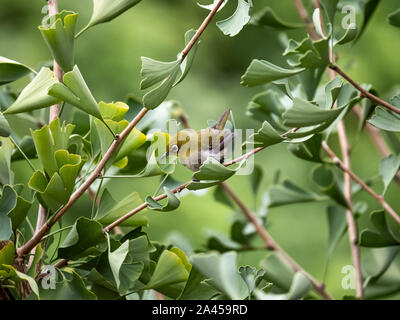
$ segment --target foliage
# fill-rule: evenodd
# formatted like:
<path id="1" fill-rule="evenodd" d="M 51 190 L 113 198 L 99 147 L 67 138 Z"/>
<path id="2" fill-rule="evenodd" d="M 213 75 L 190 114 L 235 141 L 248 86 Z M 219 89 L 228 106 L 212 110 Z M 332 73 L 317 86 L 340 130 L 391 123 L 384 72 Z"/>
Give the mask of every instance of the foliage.
<path id="1" fill-rule="evenodd" d="M 140 89 L 147 90 L 140 99 L 133 95 L 119 101 L 105 102 L 97 99 L 89 86 L 91 78 L 80 59 L 75 56 L 76 39 L 88 29 L 117 18 L 129 9 L 140 11 L 139 0 L 121 0 L 115 1 L 93 0 L 93 10 L 87 25 L 76 34 L 78 13 L 64 10 L 42 22 L 38 29 L 56 66 L 44 62 L 36 69 L 6 57 L 0 57 L 0 205 L 0 286 L 16 299 L 144 299 L 154 290 L 170 299 L 283 299 L 287 300 L 325 298 L 329 295 L 323 287 L 275 243 L 267 231 L 275 219 L 267 214 L 270 210 L 287 206 L 295 208 L 320 203 L 325 204 L 327 226 L 326 271 L 345 233 L 355 237 L 353 246 L 363 246 L 363 284 L 367 298 L 382 298 L 400 293 L 400 280 L 393 275 L 399 267 L 400 227 L 387 202 L 387 195 L 394 180 L 398 178 L 400 160 L 398 139 L 400 99 L 398 95 L 383 103 L 373 85 L 357 86 L 347 75 L 337 71 L 336 51 L 345 44 L 355 44 L 362 36 L 380 1 L 320 1 L 321 7 L 312 13 L 313 34 L 291 37 L 292 30 L 305 30 L 305 23 L 289 22 L 270 7 L 259 8 L 250 0 L 222 1 L 199 5 L 212 17 L 233 8 L 229 16 L 215 23 L 224 36 L 234 37 L 250 28 L 279 33 L 283 46 L 279 63 L 258 57 L 252 60 L 239 80 L 245 91 L 256 93 L 248 104 L 247 115 L 257 121 L 258 128 L 242 145 L 256 147 L 250 153 L 225 164 L 209 156 L 186 183 L 181 182 L 180 165 L 163 163 L 161 149 L 170 145 L 171 137 L 165 131 L 179 120 L 184 124 L 185 114 L 179 102 L 166 100 L 173 89 L 184 81 L 195 64 L 201 64 L 195 53 L 207 45 L 199 46 L 199 38 L 212 19 L 206 19 L 202 29 L 191 29 L 184 34 L 184 49 L 168 62 L 141 56 Z M 358 108 L 363 106 L 359 127 L 373 126 L 387 134 L 394 146 L 377 167 L 378 179 L 350 184 L 350 196 L 337 159 L 324 153 L 326 143 L 332 141 L 344 120 L 349 121 L 351 112 Z M 172 212 L 182 206 L 186 192 L 194 191 L 198 194 L 212 188 L 215 201 L 237 214 L 228 226 L 228 236 L 211 230 L 201 247 L 194 249 L 181 234 L 171 243 L 154 241 L 148 228 L 154 219 L 176 219 Z M 240 173 L 255 153 L 277 146 L 287 146 L 286 154 L 308 163 L 311 188 L 290 179 L 280 179 L 279 175 L 266 187 L 263 177 L 269 170 L 260 161 L 241 190 L 249 191 L 254 198 L 254 208 L 242 203 L 230 190 L 226 182 Z M 357 29 L 340 30 L 339 12 L 347 3 L 356 7 Z M 37 281 L 48 265 L 56 265 L 55 290 L 47 290 Z M 259 266 L 238 264 L 240 253 L 259 250 L 264 257 Z M 384 207 L 377 210 L 361 202 L 353 201 L 364 189 Z M 130 179 L 135 182 L 121 195 L 107 184 L 109 180 Z M 44 222 L 35 233 L 31 218 L 38 216 L 37 207 L 47 213 Z M 12 92 L 4 86 L 25 77 L 28 82 L 20 92 Z M 49 122 L 47 112 L 57 104 L 63 105 L 57 117 Z M 85 211 L 74 217 L 69 211 L 79 202 L 85 202 Z M 388 16 L 389 24 L 399 28 L 399 9 Z M 361 232 L 348 226 L 349 214 L 358 226 L 360 218 L 365 226 Z M 18 162 L 33 172 L 19 174 L 15 166 Z M 150 192 L 140 181 L 152 181 Z M 381 192 L 375 193 L 375 180 L 379 180 Z M 327 78 L 327 73 L 336 71 L 338 75 Z M 34 253 L 29 245 L 37 240 Z M 100 79 L 111 85 L 113 79 Z M 264 241 L 260 248 L 258 234 Z M 201 65 L 206 66 L 209 62 L 205 58 Z M 231 128 L 236 127 L 232 116 Z M 90 197 L 83 195 L 88 190 Z"/>

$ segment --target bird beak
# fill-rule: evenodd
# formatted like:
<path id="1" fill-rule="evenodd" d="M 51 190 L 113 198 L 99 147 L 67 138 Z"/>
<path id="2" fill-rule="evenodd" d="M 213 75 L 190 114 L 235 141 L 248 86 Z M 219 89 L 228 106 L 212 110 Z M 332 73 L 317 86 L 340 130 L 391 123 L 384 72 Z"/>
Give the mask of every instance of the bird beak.
<path id="1" fill-rule="evenodd" d="M 164 153 L 160 158 L 160 160 L 162 160 L 166 158 L 169 154 L 168 150 L 167 152 Z"/>

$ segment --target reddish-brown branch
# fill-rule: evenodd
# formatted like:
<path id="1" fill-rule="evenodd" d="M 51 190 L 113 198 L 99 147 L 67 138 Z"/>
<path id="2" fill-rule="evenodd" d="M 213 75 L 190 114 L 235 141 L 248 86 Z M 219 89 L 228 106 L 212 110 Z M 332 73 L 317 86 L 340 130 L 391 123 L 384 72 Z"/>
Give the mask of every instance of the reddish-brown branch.
<path id="1" fill-rule="evenodd" d="M 305 25 L 308 33 L 313 40 L 317 40 L 319 37 L 315 30 L 314 26 L 312 22 L 309 18 L 307 11 L 304 6 L 302 2 L 302 0 L 293 0 L 297 10 L 301 19 Z"/>
<path id="2" fill-rule="evenodd" d="M 60 111 L 61 107 L 61 103 L 54 105 L 50 107 L 49 122 L 51 122 L 59 116 Z M 49 16 L 57 15 L 58 11 L 58 0 L 48 0 L 48 4 Z M 55 78 L 59 80 L 58 81 L 62 82 L 63 78 L 63 72 L 61 68 L 54 59 L 53 64 L 53 70 Z"/>
<path id="3" fill-rule="evenodd" d="M 311 275 L 307 272 L 290 256 L 277 244 L 273 238 L 263 226 L 262 226 L 257 218 L 247 207 L 227 184 L 224 182 L 220 185 L 225 192 L 234 202 L 240 209 L 250 223 L 255 227 L 256 231 L 262 239 L 266 248 L 273 251 L 277 252 L 286 262 L 290 264 L 293 269 L 298 272 L 301 272 L 307 276 L 311 282 L 316 292 L 326 299 L 332 299 L 332 297 L 326 292 L 324 284 L 319 282 Z"/>
<path id="4" fill-rule="evenodd" d="M 385 201 L 383 196 L 379 195 L 363 181 L 356 175 L 346 166 L 344 164 L 329 147 L 324 140 L 322 144 L 323 149 L 327 152 L 335 164 L 337 164 L 340 169 L 349 174 L 352 179 L 356 182 L 366 191 L 379 202 L 382 206 L 393 218 L 400 225 L 400 217 L 386 201 Z"/>
<path id="5" fill-rule="evenodd" d="M 181 55 L 181 60 L 183 60 L 187 55 L 191 49 L 198 40 L 201 35 L 209 24 L 214 16 L 225 0 L 219 0 L 219 1 L 215 6 L 210 12 L 201 25 L 193 37 L 184 49 L 182 50 Z"/>
<path id="6" fill-rule="evenodd" d="M 328 67 L 340 75 L 350 83 L 360 92 L 362 96 L 369 99 L 374 102 L 378 105 L 382 106 L 398 114 L 400 114 L 400 109 L 383 100 L 364 89 L 348 75 L 341 69 L 336 65 L 331 65 Z"/>
<path id="7" fill-rule="evenodd" d="M 115 139 L 102 159 L 89 177 L 72 195 L 66 205 L 64 205 L 58 213 L 52 218 L 50 222 L 45 224 L 33 237 L 20 248 L 17 249 L 17 255 L 20 257 L 27 253 L 40 242 L 43 237 L 50 229 L 81 196 L 101 174 L 101 172 L 120 144 L 143 117 L 147 113 L 148 109 L 144 107 L 142 109 L 132 122 L 128 125 L 121 134 L 117 135 Z M 215 7 L 206 18 L 201 25 L 194 36 L 181 53 L 181 60 L 183 61 L 189 52 L 206 28 L 219 8 L 222 4 L 224 0 L 220 0 Z"/>
<path id="8" fill-rule="evenodd" d="M 47 223 L 27 242 L 21 247 L 17 251 L 18 256 L 24 255 L 27 253 L 40 242 L 43 237 L 50 229 L 70 208 L 82 195 L 90 186 L 101 174 L 101 172 L 105 166 L 108 161 L 121 143 L 128 135 L 136 125 L 143 117 L 147 113 L 147 109 L 143 107 L 139 113 L 126 128 L 125 128 L 121 134 L 117 135 L 115 139 L 104 156 L 95 169 L 85 182 L 72 194 L 69 200 L 55 216 Z"/>

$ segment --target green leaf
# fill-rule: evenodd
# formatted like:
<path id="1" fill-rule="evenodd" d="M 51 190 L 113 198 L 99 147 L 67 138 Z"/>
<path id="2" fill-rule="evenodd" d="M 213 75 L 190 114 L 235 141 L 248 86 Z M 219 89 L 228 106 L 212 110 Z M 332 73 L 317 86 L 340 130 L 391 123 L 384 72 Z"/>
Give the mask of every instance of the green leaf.
<path id="1" fill-rule="evenodd" d="M 298 272 L 294 275 L 293 280 L 289 291 L 287 294 L 287 299 L 290 300 L 297 300 L 305 297 L 312 288 L 312 284 L 308 277 L 306 277 L 302 272 Z"/>
<path id="2" fill-rule="evenodd" d="M 344 234 L 347 227 L 346 213 L 344 208 L 340 206 L 328 206 L 327 210 L 327 214 L 329 233 L 329 241 L 328 256 L 331 256 L 333 252 L 339 243 L 340 240 Z"/>
<path id="3" fill-rule="evenodd" d="M 181 70 L 181 74 L 179 78 L 174 85 L 175 86 L 185 79 L 188 73 L 189 72 L 194 60 L 200 41 L 198 40 L 191 49 L 184 60 L 182 61 L 180 66 Z M 191 29 L 185 33 L 185 45 L 187 45 L 192 39 L 196 32 L 196 30 Z"/>
<path id="4" fill-rule="evenodd" d="M 153 109 L 157 107 L 166 99 L 176 80 L 180 71 L 180 65 L 178 60 L 175 63 L 174 69 L 162 81 L 161 84 L 145 94 L 143 98 L 143 103 L 145 107 L 149 109 Z"/>
<path id="5" fill-rule="evenodd" d="M 363 269 L 366 276 L 365 283 L 365 287 L 369 285 L 373 284 L 381 278 L 385 273 L 391 265 L 399 253 L 400 251 L 400 247 L 384 247 L 386 248 L 372 249 L 369 254 L 363 262 Z"/>
<path id="6" fill-rule="evenodd" d="M 250 21 L 250 17 L 249 12 L 252 5 L 251 0 L 248 2 L 244 0 L 238 0 L 238 5 L 236 10 L 232 16 L 224 20 L 217 22 L 217 25 L 224 34 L 232 37 L 238 34 L 246 24 Z"/>
<path id="7" fill-rule="evenodd" d="M 256 146 L 260 146 L 267 147 L 281 142 L 285 139 L 272 127 L 272 125 L 266 121 L 264 121 L 262 126 L 256 133 L 251 136 L 253 139 Z"/>
<path id="8" fill-rule="evenodd" d="M 314 182 L 318 185 L 321 191 L 328 196 L 333 200 L 344 207 L 348 207 L 346 199 L 344 195 L 335 178 L 332 168 L 325 165 L 318 165 L 312 169 L 312 178 Z"/>
<path id="9" fill-rule="evenodd" d="M 189 277 L 181 294 L 178 298 L 178 300 L 208 300 L 217 294 L 217 291 L 210 285 L 205 282 L 206 278 L 195 268 L 193 267 L 190 272 Z"/>
<path id="10" fill-rule="evenodd" d="M 302 189 L 291 182 L 287 180 L 285 180 L 282 185 L 275 185 L 271 186 L 268 190 L 267 195 L 269 199 L 268 207 L 275 207 L 292 204 L 302 203 L 307 202 L 324 200 L 325 199 L 307 190 Z"/>
<path id="11" fill-rule="evenodd" d="M 130 256 L 129 256 L 131 241 L 125 241 L 121 246 L 112 252 L 109 249 L 108 257 L 110 266 L 116 283 L 118 288 L 122 294 L 125 294 L 132 286 L 136 280 L 138 280 L 143 270 L 144 264 L 140 261 L 132 262 Z"/>
<path id="12" fill-rule="evenodd" d="M 239 251 L 244 249 L 243 245 L 240 244 L 223 235 L 217 234 L 213 231 L 207 239 L 206 248 L 209 250 L 214 250 L 223 253 L 230 251 Z"/>
<path id="13" fill-rule="evenodd" d="M 322 163 L 323 161 L 321 158 L 321 145 L 323 137 L 321 134 L 317 134 L 303 143 L 295 143 L 289 144 L 289 151 L 293 153 L 297 157 L 304 160 L 313 162 Z"/>
<path id="14" fill-rule="evenodd" d="M 180 61 L 165 62 L 159 61 L 146 57 L 141 57 L 142 63 L 142 67 L 141 72 L 142 80 L 140 84 L 140 89 L 144 90 L 149 88 L 153 86 L 162 81 L 172 74 L 176 69 Z"/>
<path id="15" fill-rule="evenodd" d="M 293 29 L 300 28 L 304 25 L 300 24 L 290 23 L 284 21 L 279 17 L 278 17 L 271 7 L 265 7 L 264 8 L 253 14 L 249 23 L 250 25 L 259 26 L 270 27 L 279 30 L 288 30 Z"/>
<path id="16" fill-rule="evenodd" d="M 14 262 L 15 250 L 15 246 L 13 242 L 8 240 L 4 241 L 1 241 L 0 244 L 0 266 L 4 264 L 8 265 L 12 265 Z"/>
<path id="17" fill-rule="evenodd" d="M 0 278 L 2 277 L 8 280 L 14 281 L 15 282 L 20 283 L 23 281 L 27 281 L 32 290 L 32 291 L 40 300 L 39 290 L 38 286 L 35 280 L 31 277 L 23 273 L 16 270 L 13 266 L 5 264 L 0 264 Z"/>
<path id="18" fill-rule="evenodd" d="M 90 20 L 88 24 L 84 29 L 79 32 L 77 36 L 81 34 L 89 28 L 98 24 L 107 22 L 112 20 L 120 15 L 141 1 L 142 0 L 115 0 L 110 3 L 108 0 L 93 0 L 93 9 L 92 14 Z"/>
<path id="19" fill-rule="evenodd" d="M 78 15 L 77 13 L 63 10 L 55 15 L 49 17 L 47 21 L 48 25 L 42 25 L 38 27 L 46 44 L 51 52 L 53 57 L 64 72 L 70 71 L 74 65 L 74 44 L 75 28 Z M 50 26 L 50 21 L 55 21 L 51 24 Z"/>
<path id="20" fill-rule="evenodd" d="M 60 282 L 56 282 L 54 290 L 47 290 L 40 288 L 40 295 L 42 300 L 95 300 L 97 299 L 95 294 L 87 289 L 83 280 L 77 273 L 70 268 L 65 268 L 65 278 Z"/>
<path id="21" fill-rule="evenodd" d="M 261 85 L 269 83 L 273 81 L 285 78 L 290 77 L 301 72 L 305 70 L 304 68 L 296 69 L 288 69 L 282 68 L 271 63 L 267 61 L 263 60 L 254 59 L 244 74 L 241 79 L 241 84 L 249 87 Z"/>
<path id="22" fill-rule="evenodd" d="M 395 176 L 400 166 L 400 155 L 395 155 L 391 154 L 381 160 L 379 170 L 381 176 L 384 183 L 384 189 L 382 193 L 383 196 L 386 192 L 389 185 Z"/>
<path id="23" fill-rule="evenodd" d="M 7 185 L 3 189 L 2 196 L 0 202 L 0 240 L 8 240 L 12 233 L 12 223 L 10 218 L 8 215 L 15 207 L 17 203 L 17 194 L 11 186 Z"/>
<path id="24" fill-rule="evenodd" d="M 319 0 L 327 15 L 332 25 L 334 22 L 334 18 L 336 14 L 337 10 L 337 5 L 339 1 L 340 0 Z"/>
<path id="25" fill-rule="evenodd" d="M 183 288 L 184 282 L 186 282 L 189 276 L 191 269 L 191 265 L 189 264 L 185 255 L 182 251 L 177 248 L 173 248 L 170 250 L 164 250 L 161 254 L 156 266 L 153 274 L 150 280 L 146 285 L 146 289 L 154 289 L 161 292 L 166 292 L 171 295 L 168 288 L 174 285 L 183 284 L 179 291 L 176 297 L 180 295 L 181 291 Z M 172 293 L 175 295 L 175 292 Z"/>
<path id="26" fill-rule="evenodd" d="M 236 173 L 236 171 L 240 169 L 240 165 L 237 169 L 231 169 L 225 166 L 215 159 L 210 156 L 202 165 L 199 170 L 193 174 L 193 180 L 187 187 L 187 189 L 192 190 L 196 190 L 210 187 L 218 184 L 228 179 Z"/>
<path id="27" fill-rule="evenodd" d="M 17 185 L 14 186 L 14 191 L 16 191 L 17 195 L 17 201 L 15 206 L 13 210 L 9 212 L 8 216 L 10 217 L 12 224 L 12 229 L 15 233 L 16 230 L 25 219 L 27 215 L 29 210 L 33 203 L 33 201 L 29 201 L 25 199 L 21 196 L 22 188 L 23 190 L 23 184 L 19 191 L 18 189 L 17 191 Z"/>
<path id="28" fill-rule="evenodd" d="M 396 239 L 389 227 L 387 219 L 385 215 L 384 211 L 373 211 L 370 217 L 371 221 L 375 228 L 375 230 L 365 229 L 361 232 L 360 245 L 366 247 L 379 247 L 396 246 L 400 245 L 400 240 Z"/>
<path id="29" fill-rule="evenodd" d="M 14 81 L 32 72 L 34 72 L 32 69 L 25 65 L 15 61 L 9 59 L 2 56 L 0 56 L 0 86 Z"/>
<path id="30" fill-rule="evenodd" d="M 107 225 L 113 222 L 134 209 L 143 203 L 138 193 L 134 192 L 126 196 L 126 197 L 119 201 L 115 201 L 107 189 L 103 193 L 100 202 L 98 211 L 94 219 L 99 222 L 103 225 Z M 143 210 L 138 213 L 134 215 L 120 224 L 120 226 L 126 226 L 134 228 L 141 226 L 147 226 L 148 222 L 147 211 Z"/>
<path id="31" fill-rule="evenodd" d="M 54 85 L 58 83 L 52 71 L 48 68 L 42 68 L 39 72 L 35 77 L 22 91 L 19 95 L 15 102 L 3 113 L 6 114 L 13 114 L 30 111 L 47 107 L 59 103 L 60 99 L 50 96 L 48 93 L 49 88 Z"/>
<path id="32" fill-rule="evenodd" d="M 244 266 L 246 267 L 241 267 L 239 268 L 239 272 L 242 278 L 246 284 L 248 289 L 249 297 L 251 297 L 255 289 L 264 290 L 272 285 L 272 284 L 264 280 L 264 276 L 265 272 L 263 269 L 258 270 L 258 271 L 254 268 L 250 266 Z"/>
<path id="33" fill-rule="evenodd" d="M 164 187 L 164 191 L 167 195 L 167 202 L 164 206 L 160 204 L 151 197 L 150 196 L 146 197 L 146 201 L 149 205 L 148 206 L 149 209 L 157 211 L 166 212 L 172 211 L 179 207 L 180 203 L 180 201 L 178 197 L 173 193 L 168 188 Z"/>
<path id="34" fill-rule="evenodd" d="M 303 127 L 322 124 L 325 123 L 332 123 L 339 115 L 342 112 L 343 108 L 339 108 L 326 110 L 318 107 L 311 103 L 307 101 L 297 98 L 293 99 L 293 106 L 287 111 L 283 114 L 284 124 L 291 127 Z"/>
<path id="35" fill-rule="evenodd" d="M 6 137 L 10 136 L 11 132 L 11 129 L 8 122 L 5 118 L 1 112 L 0 113 L 0 137 Z"/>
<path id="36" fill-rule="evenodd" d="M 31 266 L 27 272 L 27 275 L 35 279 L 37 274 L 40 270 L 38 270 L 39 263 L 43 257 L 44 255 L 44 251 L 41 244 L 38 244 L 36 247 L 34 257 Z"/>
<path id="37" fill-rule="evenodd" d="M 393 112 L 382 107 L 378 106 L 375 110 L 375 112 L 371 119 L 367 122 L 380 129 L 393 132 L 400 132 L 400 116 Z M 391 104 L 400 109 L 400 96 L 396 96 L 391 100 Z"/>
<path id="38" fill-rule="evenodd" d="M 257 165 L 256 164 L 251 175 L 250 176 L 251 185 L 254 195 L 257 195 L 263 176 L 263 171 L 261 167 Z"/>
<path id="39" fill-rule="evenodd" d="M 230 198 L 229 198 L 221 187 L 220 185 L 217 185 L 214 191 L 213 195 L 215 200 L 232 208 L 234 208 L 234 206 Z"/>
<path id="40" fill-rule="evenodd" d="M 222 293 L 234 300 L 243 300 L 247 295 L 247 287 L 237 270 L 236 259 L 236 252 L 230 252 L 222 254 L 213 253 L 201 254 L 196 254 L 191 257 L 192 264 L 205 277 L 210 279 L 209 282 L 212 285 Z"/>
<path id="41" fill-rule="evenodd" d="M 95 99 L 89 89 L 80 71 L 76 65 L 75 65 L 71 71 L 64 74 L 63 79 L 63 84 L 58 82 L 52 85 L 48 90 L 48 94 L 56 98 L 66 102 L 95 117 L 101 120 L 103 120 L 97 103 Z"/>
<path id="42" fill-rule="evenodd" d="M 0 137 L 0 185 L 13 184 L 14 176 L 14 174 L 11 169 L 11 157 L 14 146 L 10 139 L 6 138 Z"/>
<path id="43" fill-rule="evenodd" d="M 289 291 L 292 281 L 294 277 L 294 273 L 290 266 L 276 253 L 268 255 L 264 260 L 262 260 L 260 264 L 261 268 L 265 271 L 265 279 L 270 282 L 276 287 L 280 289 L 285 292 Z"/>
<path id="44" fill-rule="evenodd" d="M 394 25 L 392 26 L 400 27 L 400 9 L 398 9 L 392 13 L 387 17 L 389 24 Z"/>
<path id="45" fill-rule="evenodd" d="M 102 229 L 102 225 L 94 220 L 91 220 L 85 217 L 79 217 L 76 221 L 72 228 L 61 245 L 58 250 L 58 258 L 74 259 L 75 260 L 87 256 L 98 256 L 107 249 L 107 241 Z"/>
<path id="46" fill-rule="evenodd" d="M 328 39 L 322 39 L 314 41 L 308 36 L 300 42 L 294 40 L 290 40 L 286 49 L 283 55 L 286 56 L 293 56 L 298 60 L 289 59 L 288 62 L 291 66 L 295 67 L 299 67 L 301 66 L 308 69 L 321 68 L 325 68 L 329 63 L 329 44 Z"/>

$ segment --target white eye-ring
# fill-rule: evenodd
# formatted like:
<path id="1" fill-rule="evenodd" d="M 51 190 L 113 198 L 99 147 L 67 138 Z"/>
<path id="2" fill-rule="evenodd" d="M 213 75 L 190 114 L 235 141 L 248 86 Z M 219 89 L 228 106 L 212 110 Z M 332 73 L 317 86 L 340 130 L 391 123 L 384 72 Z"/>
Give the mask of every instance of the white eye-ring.
<path id="1" fill-rule="evenodd" d="M 172 145 L 170 148 L 169 152 L 172 153 L 177 153 L 179 149 L 177 145 Z"/>

